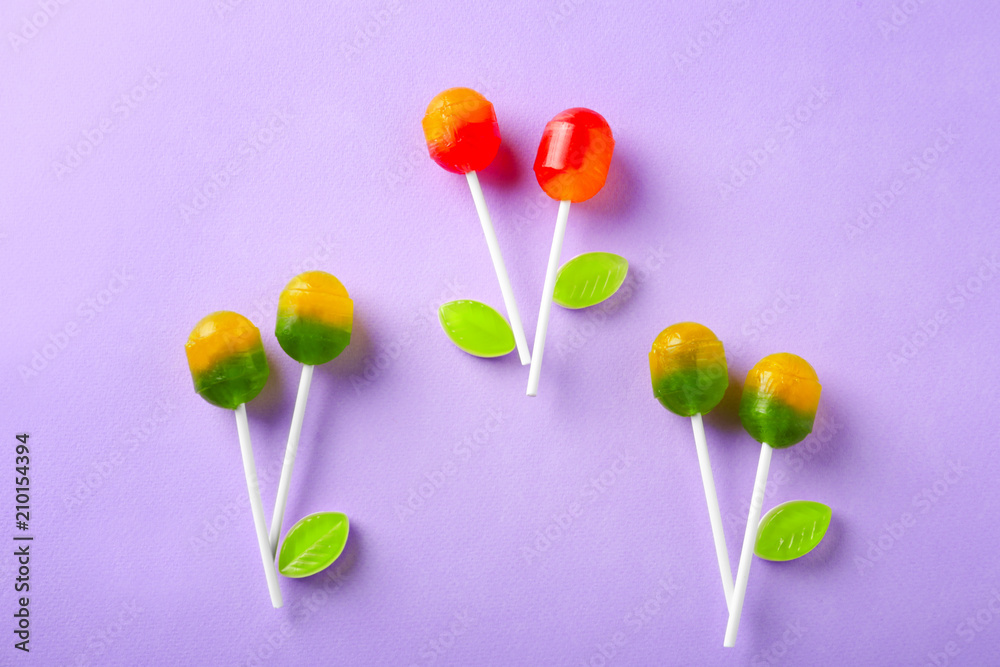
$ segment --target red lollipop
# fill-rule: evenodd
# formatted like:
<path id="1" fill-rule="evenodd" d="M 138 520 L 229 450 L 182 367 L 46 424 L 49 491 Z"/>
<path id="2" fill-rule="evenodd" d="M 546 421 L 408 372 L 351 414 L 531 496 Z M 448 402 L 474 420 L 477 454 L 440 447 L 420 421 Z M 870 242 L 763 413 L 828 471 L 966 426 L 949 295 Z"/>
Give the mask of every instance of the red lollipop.
<path id="1" fill-rule="evenodd" d="M 543 352 L 559 263 L 571 202 L 582 202 L 594 196 L 604 185 L 613 153 L 614 141 L 609 125 L 600 114 L 585 108 L 574 108 L 561 112 L 545 126 L 534 165 L 537 180 L 546 194 L 560 202 L 554 235 L 547 267 L 533 349 L 527 389 L 527 396 L 537 396 Z"/>
<path id="2" fill-rule="evenodd" d="M 430 155 L 440 166 L 449 171 L 466 175 L 496 273 L 522 365 L 530 363 L 530 353 L 508 275 L 476 172 L 488 166 L 496 156 L 501 141 L 495 113 L 492 104 L 476 91 L 466 88 L 452 88 L 437 95 L 429 105 L 422 123 Z"/>

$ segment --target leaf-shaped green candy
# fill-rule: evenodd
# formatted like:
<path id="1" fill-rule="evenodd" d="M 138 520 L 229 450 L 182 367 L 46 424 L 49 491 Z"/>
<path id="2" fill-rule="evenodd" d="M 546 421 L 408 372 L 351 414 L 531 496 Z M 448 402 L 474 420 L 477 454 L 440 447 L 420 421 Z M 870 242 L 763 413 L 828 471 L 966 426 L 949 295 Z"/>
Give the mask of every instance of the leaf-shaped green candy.
<path id="1" fill-rule="evenodd" d="M 821 503 L 801 500 L 783 503 L 768 511 L 759 523 L 754 551 L 756 555 L 764 559 L 774 561 L 785 561 L 795 559 L 808 553 L 818 545 L 825 535 L 832 516 L 831 508 Z"/>
<path id="2" fill-rule="evenodd" d="M 515 342 L 512 330 L 504 317 L 489 305 L 473 300 L 457 300 L 442 304 L 439 309 L 439 318 L 442 328 L 454 344 L 462 350 L 474 356 L 489 358 L 503 356 L 514 350 Z"/>
<path id="3" fill-rule="evenodd" d="M 628 262 L 625 258 L 615 254 L 602 252 L 592 252 L 580 255 L 566 262 L 558 271 L 553 299 L 558 305 L 572 309 L 579 309 L 598 304 L 612 296 L 622 285 L 628 273 Z"/>
<path id="4" fill-rule="evenodd" d="M 299 578 L 312 575 L 331 565 L 342 554 L 348 535 L 349 525 L 347 515 L 335 512 L 320 512 L 308 515 L 293 525 L 286 535 L 281 547 L 278 563 L 278 571 L 286 577 Z"/>

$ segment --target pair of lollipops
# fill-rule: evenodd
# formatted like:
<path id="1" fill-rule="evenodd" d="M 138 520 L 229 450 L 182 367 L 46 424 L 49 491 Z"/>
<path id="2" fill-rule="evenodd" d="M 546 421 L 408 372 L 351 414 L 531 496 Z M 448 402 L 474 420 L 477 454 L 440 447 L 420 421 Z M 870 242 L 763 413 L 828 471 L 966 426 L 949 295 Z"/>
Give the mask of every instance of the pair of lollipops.
<path id="1" fill-rule="evenodd" d="M 286 534 L 279 554 L 277 549 L 314 368 L 337 357 L 349 345 L 353 324 L 353 303 L 344 287 L 336 277 L 322 271 L 310 271 L 297 276 L 290 281 L 279 297 L 275 334 L 282 349 L 302 365 L 301 375 L 269 533 L 265 521 L 250 437 L 245 404 L 259 394 L 268 379 L 269 371 L 259 330 L 245 317 L 235 312 L 219 311 L 206 316 L 194 327 L 185 346 L 188 362 L 197 393 L 214 405 L 235 411 L 238 433 L 252 514 L 272 604 L 276 608 L 283 606 L 276 573 L 293 578 L 308 576 L 330 565 L 342 552 L 348 535 L 348 518 L 341 513 L 321 512 L 309 515 L 297 522 Z"/>
<path id="2" fill-rule="evenodd" d="M 614 149 L 614 140 L 609 125 L 601 115 L 589 109 L 573 108 L 561 112 L 546 124 L 534 163 L 534 171 L 541 188 L 559 204 L 555 229 L 546 271 L 533 349 L 529 352 L 523 326 L 477 173 L 493 162 L 501 142 L 496 115 L 492 104 L 477 92 L 468 88 L 453 88 L 436 95 L 427 108 L 422 124 L 430 155 L 434 161 L 448 171 L 466 175 L 499 284 L 522 366 L 530 363 L 527 396 L 537 395 L 545 342 L 556 285 L 560 257 L 571 205 L 592 198 L 604 186 Z M 455 315 L 464 319 L 462 333 L 451 332 L 442 310 L 442 323 L 451 338 L 466 351 L 479 356 L 498 356 L 511 351 L 491 329 L 491 319 L 503 319 L 483 303 L 467 302 L 480 306 Z M 478 337 L 485 354 L 476 350 Z"/>
<path id="3" fill-rule="evenodd" d="M 773 449 L 787 448 L 803 440 L 812 430 L 821 390 L 815 370 L 803 359 L 790 353 L 771 354 L 760 361 L 748 372 L 738 412 L 745 431 L 762 444 L 735 583 L 732 576 L 717 496 L 709 458 L 702 415 L 710 411 L 721 401 L 728 386 L 728 371 L 723 345 L 711 330 L 699 324 L 687 322 L 673 325 L 663 330 L 654 341 L 649 359 L 654 396 L 671 412 L 691 418 L 700 469 L 729 617 L 724 642 L 725 647 L 734 646 L 745 598 L 751 562 L 754 554 L 769 560 L 790 560 L 801 556 L 813 549 L 823 537 L 830 520 L 830 507 L 806 500 L 785 503 L 769 511 L 762 521 L 760 517 Z"/>

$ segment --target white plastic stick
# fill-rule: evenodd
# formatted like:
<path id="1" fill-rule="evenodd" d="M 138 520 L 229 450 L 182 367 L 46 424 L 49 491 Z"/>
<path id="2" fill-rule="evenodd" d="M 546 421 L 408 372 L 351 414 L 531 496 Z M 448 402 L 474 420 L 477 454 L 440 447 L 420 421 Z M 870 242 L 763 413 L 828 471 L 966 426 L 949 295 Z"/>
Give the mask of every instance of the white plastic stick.
<path id="1" fill-rule="evenodd" d="M 696 414 L 691 417 L 692 425 L 704 490 L 707 503 L 716 554 L 726 603 L 728 607 L 732 598 L 734 583 L 724 533 L 722 519 L 709 457 L 703 421 L 701 414 Z"/>
<path id="2" fill-rule="evenodd" d="M 730 612 L 724 640 L 724 647 L 733 647 L 735 644 L 747 587 L 750 567 L 754 554 L 754 546 L 764 498 L 767 478 L 773 449 L 766 443 L 762 443 L 760 455 L 739 564 L 730 606 Z"/>
<path id="3" fill-rule="evenodd" d="M 533 344 L 532 355 L 527 391 L 527 396 L 536 396 L 538 388 L 546 335 L 551 311 L 556 279 L 561 251 L 567 225 L 571 201 L 565 200 L 560 202 L 552 244 L 547 267 L 535 336 Z"/>
<path id="4" fill-rule="evenodd" d="M 244 469 L 247 482 L 249 499 L 268 587 L 272 603 L 275 609 L 283 606 L 274 560 L 268 540 L 268 536 L 252 449 L 246 412 L 244 404 L 239 404 L 235 410 L 237 426 Z"/>
<path id="5" fill-rule="evenodd" d="M 504 263 L 497 239 L 485 201 L 484 195 L 475 171 L 470 171 L 466 175 L 476 208 L 487 243 L 494 268 L 497 276 L 506 310 L 509 318 L 520 360 L 523 366 L 530 363 L 530 354 L 524 331 L 523 324 L 517 307 L 509 277 Z"/>
<path id="6" fill-rule="evenodd" d="M 272 557 L 277 554 L 277 545 L 280 537 L 284 514 L 288 499 L 290 483 L 302 429 L 305 411 L 314 370 L 314 366 L 302 363 L 302 368 L 296 401 L 294 406 L 292 420 L 285 453 L 271 525 L 269 541 Z"/>

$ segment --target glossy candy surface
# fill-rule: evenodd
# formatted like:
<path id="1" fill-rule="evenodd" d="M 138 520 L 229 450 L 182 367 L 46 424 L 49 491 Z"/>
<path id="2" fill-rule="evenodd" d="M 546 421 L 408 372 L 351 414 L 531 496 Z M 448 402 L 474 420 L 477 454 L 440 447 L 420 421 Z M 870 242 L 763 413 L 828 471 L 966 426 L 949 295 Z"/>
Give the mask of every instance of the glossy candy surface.
<path id="1" fill-rule="evenodd" d="M 604 185 L 613 153 L 614 141 L 610 127 L 603 117 L 591 110 L 580 108 L 572 108 L 557 114 L 545 127 L 534 165 L 534 172 L 541 187 L 552 199 L 581 202 L 593 197 Z"/>
<path id="2" fill-rule="evenodd" d="M 267 381 L 269 371 L 259 331 L 248 319 L 234 312 L 220 311 L 206 316 L 194 327 L 185 346 L 188 361 L 196 391 L 210 403 L 224 408 L 233 409 L 257 396 Z"/>
<path id="3" fill-rule="evenodd" d="M 488 358 L 503 356 L 514 350 L 515 340 L 510 326 L 500 313 L 486 304 L 472 300 L 457 300 L 442 304 L 439 308 L 439 320 L 444 331 L 456 346 L 465 352 L 474 356 Z"/>
<path id="4" fill-rule="evenodd" d="M 328 567 L 341 555 L 347 542 L 349 531 L 348 517 L 342 513 L 332 512 L 321 512 L 311 514 L 296 522 L 287 533 L 281 546 L 277 566 L 282 575 L 292 578 L 300 578 L 312 575 Z"/>
<path id="5" fill-rule="evenodd" d="M 755 542 L 754 553 L 764 559 L 774 561 L 786 561 L 798 558 L 812 551 L 821 541 L 827 532 L 832 516 L 831 508 L 821 503 L 801 500 L 785 502 L 769 510 L 760 521 Z"/>
<path id="6" fill-rule="evenodd" d="M 592 252 L 577 256 L 565 263 L 558 271 L 552 300 L 564 308 L 578 309 L 596 305 L 611 297 L 624 284 L 628 271 L 628 261 L 623 257 L 612 253 L 600 252 Z"/>
<path id="7" fill-rule="evenodd" d="M 315 365 L 326 363 L 340 354 L 350 342 L 353 323 L 353 303 L 341 282 L 331 274 L 320 271 L 310 271 L 298 275 L 287 284 L 279 297 L 278 312 L 275 334 L 281 347 L 290 357 L 304 364 Z"/>
<path id="8" fill-rule="evenodd" d="M 698 323 L 684 322 L 667 327 L 655 339 L 649 356 L 650 368 L 654 396 L 669 410 L 681 416 L 688 416 L 707 413 L 721 401 L 728 385 L 728 371 L 723 345 L 711 330 Z"/>
<path id="9" fill-rule="evenodd" d="M 791 446 L 803 440 L 812 430 L 821 390 L 816 372 L 804 359 L 788 352 L 766 356 L 749 371 L 744 387 L 739 412 L 744 429 L 759 442 L 767 444 L 774 448 L 783 448 Z"/>
<path id="10" fill-rule="evenodd" d="M 427 108 L 422 124 L 430 156 L 446 170 L 457 173 L 465 173 L 482 170 L 490 164 L 496 156 L 501 140 L 493 105 L 477 92 L 468 88 L 453 88 L 436 95 Z"/>

